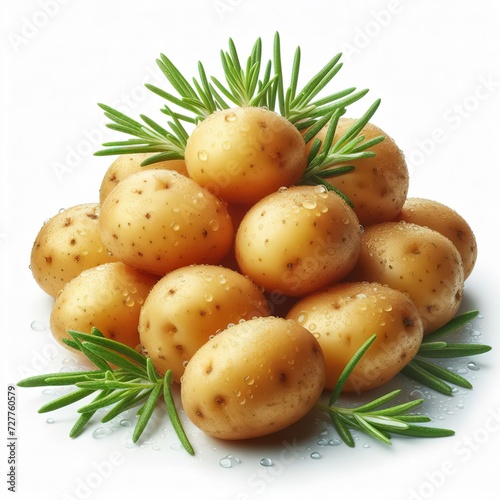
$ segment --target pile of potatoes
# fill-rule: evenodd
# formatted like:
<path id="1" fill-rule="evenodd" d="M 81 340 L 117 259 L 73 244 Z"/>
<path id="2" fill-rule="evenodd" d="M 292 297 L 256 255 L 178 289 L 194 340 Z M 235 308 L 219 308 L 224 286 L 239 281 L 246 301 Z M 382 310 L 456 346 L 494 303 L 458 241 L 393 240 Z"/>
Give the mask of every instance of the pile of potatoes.
<path id="1" fill-rule="evenodd" d="M 468 223 L 450 207 L 429 199 L 408 198 L 409 174 L 402 151 L 386 133 L 370 122 L 361 133 L 368 138 L 383 135 L 386 139 L 374 147 L 375 156 L 350 162 L 355 170 L 327 180 L 351 199 L 352 205 L 323 186 L 300 185 L 310 148 L 299 131 L 278 114 L 262 108 L 238 108 L 218 112 L 199 124 L 189 137 L 184 159 L 141 166 L 148 154 L 123 155 L 114 160 L 102 180 L 98 201 L 67 208 L 46 221 L 35 239 L 31 255 L 31 271 L 39 287 L 54 298 L 51 320 L 51 332 L 61 343 L 70 330 L 89 332 L 94 325 L 106 336 L 148 353 L 160 375 L 171 369 L 180 388 L 183 407 L 190 420 L 208 434 L 225 439 L 253 438 L 283 429 L 306 415 L 324 391 L 333 389 L 344 366 L 370 335 L 378 336 L 349 378 L 343 391 L 357 394 L 381 386 L 392 378 L 416 355 L 423 337 L 452 319 L 461 304 L 465 280 L 473 270 L 477 255 L 476 239 Z M 337 138 L 353 123 L 352 119 L 340 118 Z"/>

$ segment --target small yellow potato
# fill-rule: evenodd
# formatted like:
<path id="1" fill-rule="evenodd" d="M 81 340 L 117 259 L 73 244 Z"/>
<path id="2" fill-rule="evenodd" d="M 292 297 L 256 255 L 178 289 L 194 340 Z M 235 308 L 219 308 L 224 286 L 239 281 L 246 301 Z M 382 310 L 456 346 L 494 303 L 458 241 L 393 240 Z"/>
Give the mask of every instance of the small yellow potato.
<path id="1" fill-rule="evenodd" d="M 141 166 L 141 162 L 154 155 L 153 153 L 137 153 L 135 154 L 126 154 L 118 156 L 111 164 L 107 170 L 101 182 L 99 193 L 99 199 L 101 204 L 114 187 L 125 178 L 132 174 L 143 170 L 156 169 L 161 169 L 174 170 L 184 175 L 188 175 L 184 160 L 171 160 L 154 163 L 149 165 Z"/>
<path id="2" fill-rule="evenodd" d="M 148 353 L 157 371 L 163 375 L 170 369 L 176 382 L 180 382 L 186 364 L 200 347 L 218 332 L 239 321 L 269 315 L 269 308 L 265 297 L 255 284 L 247 278 L 233 270 L 213 265 L 193 265 L 175 270 L 162 277 L 153 288 L 146 299 L 142 308 L 139 323 L 139 329 L 141 344 Z"/>
<path id="3" fill-rule="evenodd" d="M 325 179 L 331 184 L 337 188 L 350 199 L 360 222 L 363 226 L 393 220 L 402 208 L 407 196 L 409 184 L 409 173 L 403 153 L 394 140 L 380 128 L 369 122 L 359 133 L 367 140 L 380 136 L 386 137 L 383 141 L 368 150 L 375 152 L 375 156 L 337 164 L 336 166 L 351 165 L 356 168 L 352 171 L 342 175 Z M 353 118 L 341 117 L 334 138 L 335 143 L 357 120 Z M 322 140 L 325 138 L 327 126 L 316 137 Z M 308 151 L 312 145 L 314 139 L 308 143 Z"/>
<path id="4" fill-rule="evenodd" d="M 231 109 L 216 111 L 200 123 L 190 135 L 185 150 L 186 167 L 191 178 L 224 200 L 233 203 L 252 204 L 281 187 L 294 185 L 301 179 L 307 164 L 307 157 L 304 139 L 293 124 L 279 114 L 264 108 L 254 107 L 239 107 Z"/>
<path id="5" fill-rule="evenodd" d="M 37 235 L 32 248 L 30 258 L 30 269 L 35 280 L 42 290 L 54 298 L 65 284 L 84 270 L 108 262 L 113 262 L 118 260 L 106 251 L 105 247 L 101 240 L 98 224 L 100 209 L 100 205 L 96 203 L 87 203 L 70 207 L 58 213 L 45 222 Z"/>
<path id="6" fill-rule="evenodd" d="M 192 264 L 218 264 L 228 253 L 232 244 L 234 231 L 231 218 L 222 201 L 190 179 L 177 172 L 168 170 L 146 170 L 131 175 L 118 184 L 110 193 L 102 205 L 99 228 L 102 240 L 108 250 L 121 261 L 135 268 L 161 276 L 175 269 Z"/>
<path id="7" fill-rule="evenodd" d="M 401 220 L 418 224 L 436 230 L 451 240 L 457 248 L 461 255 L 464 268 L 464 278 L 467 279 L 470 275 L 475 265 L 477 258 L 477 243 L 475 235 L 471 227 L 465 219 L 452 208 L 442 203 L 429 199 L 412 197 L 407 199 L 401 211 L 395 220 Z"/>
<path id="8" fill-rule="evenodd" d="M 67 347 L 61 340 L 69 337 L 67 331 L 72 330 L 89 334 L 93 326 L 101 331 L 104 336 L 135 348 L 140 344 L 138 328 L 140 310 L 147 296 L 158 278 L 154 276 L 134 269 L 120 262 L 113 262 L 100 265 L 84 271 L 65 285 L 55 299 L 51 313 L 50 322 L 51 331 L 58 342 Z"/>
<path id="9" fill-rule="evenodd" d="M 247 439 L 268 435 L 283 429 L 298 421 L 308 413 L 321 396 L 324 385 L 325 371 L 324 359 L 318 342 L 309 331 L 294 321 L 271 316 L 253 319 L 232 326 L 221 332 L 205 344 L 196 352 L 187 365 L 181 384 L 181 397 L 182 405 L 189 419 L 200 429 L 213 437 L 229 440 Z"/>
<path id="10" fill-rule="evenodd" d="M 235 246 L 236 258 L 242 273 L 249 276 L 254 282 L 264 287 L 266 291 L 291 296 L 302 296 L 344 278 L 353 268 L 356 263 L 360 249 L 361 229 L 355 213 L 343 198 L 321 186 L 298 186 L 281 189 L 254 204 L 243 218 L 236 233 Z"/>
<path id="11" fill-rule="evenodd" d="M 377 337 L 357 364 L 343 388 L 344 393 L 359 393 L 376 388 L 386 383 L 401 371 L 413 358 L 417 353 L 423 338 L 423 323 L 415 305 L 403 292 L 372 282 L 351 282 L 337 284 L 310 295 L 298 301 L 287 314 L 286 318 L 295 320 L 309 330 L 317 339 L 322 349 L 325 359 L 326 372 L 325 387 L 330 390 L 334 388 L 342 371 L 357 351 L 374 333 Z"/>
<path id="12" fill-rule="evenodd" d="M 462 300 L 464 285 L 464 272 L 460 254 L 451 241 L 437 231 L 417 224 L 401 221 L 380 223 L 366 228 L 362 236 L 360 256 L 354 269 L 346 279 L 350 281 L 372 281 L 384 284 L 408 294 L 417 307 L 424 324 L 424 335 L 433 332 L 453 318 L 457 312 Z"/>

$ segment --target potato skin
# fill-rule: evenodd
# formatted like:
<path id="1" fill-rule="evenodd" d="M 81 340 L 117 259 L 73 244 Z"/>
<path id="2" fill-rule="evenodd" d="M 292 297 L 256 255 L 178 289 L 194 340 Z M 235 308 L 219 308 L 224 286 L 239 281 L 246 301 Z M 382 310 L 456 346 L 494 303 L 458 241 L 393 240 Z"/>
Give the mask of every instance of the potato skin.
<path id="1" fill-rule="evenodd" d="M 469 277 L 475 265 L 477 258 L 477 243 L 475 235 L 471 227 L 465 219 L 457 212 L 450 207 L 442 203 L 429 199 L 413 197 L 407 199 L 401 211 L 398 215 L 395 220 L 409 222 L 428 227 L 437 231 L 450 239 L 457 248 L 461 255 L 464 268 L 464 280 Z"/>
<path id="2" fill-rule="evenodd" d="M 253 205 L 243 218 L 237 231 L 235 242 L 236 259 L 242 272 L 270 292 L 293 296 L 302 296 L 344 278 L 353 269 L 359 254 L 361 231 L 356 214 L 343 199 L 335 193 L 326 191 L 322 186 L 297 186 L 286 189 L 282 189 L 266 197 Z"/>
<path id="3" fill-rule="evenodd" d="M 150 153 L 138 153 L 136 154 L 126 154 L 118 156 L 111 164 L 103 177 L 99 190 L 99 200 L 101 204 L 110 192 L 117 184 L 130 175 L 144 170 L 159 169 L 175 170 L 183 175 L 188 176 L 184 160 L 172 160 L 159 162 L 141 167 L 142 162 L 154 154 Z"/>
<path id="4" fill-rule="evenodd" d="M 246 277 L 230 269 L 212 265 L 193 265 L 175 270 L 160 279 L 152 289 L 142 307 L 139 322 L 139 329 L 141 344 L 148 353 L 157 371 L 163 375 L 170 369 L 176 382 L 180 382 L 186 364 L 197 350 L 213 336 L 231 324 L 256 317 L 269 315 L 269 309 L 266 299 L 257 286 Z"/>
<path id="5" fill-rule="evenodd" d="M 137 347 L 140 342 L 138 328 L 140 310 L 148 294 L 158 278 L 134 269 L 120 262 L 113 262 L 100 265 L 86 270 L 66 284 L 57 296 L 53 305 L 50 318 L 50 325 L 52 333 L 58 342 L 67 347 L 61 340 L 68 337 L 67 330 L 74 330 L 90 334 L 92 327 L 96 327 L 107 337 L 123 343 L 133 348 Z"/>
<path id="6" fill-rule="evenodd" d="M 361 241 L 361 252 L 356 265 L 345 281 L 376 281 L 408 294 L 417 307 L 424 324 L 424 335 L 436 330 L 454 317 L 462 300 L 464 285 L 464 274 L 462 261 L 459 252 L 450 240 L 435 230 L 415 224 L 402 221 L 376 224 L 365 229 Z"/>
<path id="7" fill-rule="evenodd" d="M 407 196 L 409 184 L 409 173 L 404 154 L 395 142 L 384 130 L 372 123 L 368 123 L 361 131 L 359 135 L 364 135 L 366 140 L 381 136 L 386 137 L 383 141 L 368 150 L 375 152 L 375 156 L 337 164 L 337 166 L 348 165 L 353 165 L 355 170 L 344 175 L 328 178 L 327 181 L 344 193 L 352 202 L 360 223 L 365 226 L 393 220 L 402 208 Z M 353 118 L 341 117 L 334 136 L 335 142 L 357 121 Z M 326 134 L 327 126 L 316 136 L 323 140 Z M 309 141 L 308 148 L 312 145 L 313 141 Z"/>
<path id="8" fill-rule="evenodd" d="M 378 335 L 376 339 L 355 367 L 343 388 L 344 393 L 359 393 L 376 388 L 388 382 L 407 365 L 416 354 L 423 338 L 423 324 L 416 307 L 406 294 L 381 284 L 370 282 L 351 282 L 337 284 L 310 295 L 298 301 L 287 314 L 286 318 L 295 320 L 314 334 L 320 344 L 325 358 L 326 373 L 325 388 L 333 390 L 342 371 L 355 353 L 373 334 Z"/>
<path id="9" fill-rule="evenodd" d="M 189 361 L 181 382 L 181 401 L 186 414 L 194 424 L 209 435 L 226 440 L 248 439 L 267 435 L 283 429 L 296 422 L 310 410 L 321 395 L 324 384 L 324 359 L 318 342 L 310 332 L 296 322 L 275 317 L 253 319 L 233 326 L 221 332 L 201 347 Z"/>
<path id="10" fill-rule="evenodd" d="M 192 264 L 217 264 L 226 256 L 230 249 L 234 232 L 231 219 L 222 201 L 190 179 L 174 171 L 166 170 L 146 170 L 128 176 L 114 188 L 102 204 L 99 228 L 103 243 L 119 260 L 137 269 L 162 276 L 175 269 Z"/>
<path id="11" fill-rule="evenodd" d="M 241 204 L 252 204 L 283 186 L 290 186 L 298 182 L 304 173 L 307 163 L 306 147 L 302 136 L 293 124 L 279 114 L 265 108 L 253 107 L 238 107 L 232 109 L 217 111 L 208 117 L 195 128 L 188 139 L 185 151 L 186 166 L 190 177 L 227 202 Z"/>
<path id="12" fill-rule="evenodd" d="M 65 284 L 85 270 L 107 262 L 116 262 L 116 258 L 107 252 L 100 236 L 98 223 L 100 214 L 100 205 L 96 203 L 86 203 L 70 207 L 58 213 L 45 222 L 37 235 L 32 248 L 30 258 L 30 267 L 33 277 L 42 290 L 54 298 Z"/>

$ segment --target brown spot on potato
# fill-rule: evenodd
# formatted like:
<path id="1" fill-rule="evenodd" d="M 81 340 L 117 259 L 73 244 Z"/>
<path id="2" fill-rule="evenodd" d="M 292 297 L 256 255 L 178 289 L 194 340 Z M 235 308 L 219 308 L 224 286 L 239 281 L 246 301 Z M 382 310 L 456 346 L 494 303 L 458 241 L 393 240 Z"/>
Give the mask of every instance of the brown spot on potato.
<path id="1" fill-rule="evenodd" d="M 166 334 L 174 334 L 177 332 L 177 328 L 173 323 L 169 322 L 163 325 L 162 331 Z"/>
<path id="2" fill-rule="evenodd" d="M 218 396 L 215 396 L 215 403 L 220 406 L 222 406 L 226 404 L 226 401 L 224 397 L 220 395 L 216 395 Z"/>
<path id="3" fill-rule="evenodd" d="M 403 320 L 403 326 L 406 328 L 410 328 L 414 327 L 414 323 L 413 319 L 408 317 L 404 317 Z"/>

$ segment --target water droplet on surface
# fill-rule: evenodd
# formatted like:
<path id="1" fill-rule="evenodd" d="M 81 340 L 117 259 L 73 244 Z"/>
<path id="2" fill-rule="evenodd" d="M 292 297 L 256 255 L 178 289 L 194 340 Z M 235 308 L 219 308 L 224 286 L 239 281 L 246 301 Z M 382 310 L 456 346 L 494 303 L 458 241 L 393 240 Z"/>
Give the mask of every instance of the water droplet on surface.
<path id="1" fill-rule="evenodd" d="M 128 295 L 125 300 L 125 305 L 129 307 L 133 307 L 135 305 L 135 301 L 133 297 L 129 295 Z"/>
<path id="2" fill-rule="evenodd" d="M 259 465 L 266 467 L 270 467 L 274 465 L 274 464 L 270 458 L 262 458 L 259 463 L 261 464 Z"/>
<path id="3" fill-rule="evenodd" d="M 173 231 L 179 231 L 180 227 L 180 225 L 176 222 L 172 222 L 170 226 Z"/>
<path id="4" fill-rule="evenodd" d="M 410 396 L 410 400 L 423 399 L 424 399 L 424 394 L 419 390 L 414 390 L 408 395 Z"/>
<path id="5" fill-rule="evenodd" d="M 479 370 L 479 366 L 474 362 L 472 361 L 468 363 L 467 364 L 467 368 L 472 371 L 477 371 Z"/>
<path id="6" fill-rule="evenodd" d="M 244 379 L 245 383 L 248 385 L 253 385 L 254 383 L 254 379 L 250 376 L 246 376 Z"/>
<path id="7" fill-rule="evenodd" d="M 366 443 L 363 445 L 363 448 L 370 448 L 370 444 Z"/>
<path id="8" fill-rule="evenodd" d="M 303 207 L 307 209 L 312 209 L 316 208 L 317 203 L 313 200 L 305 200 L 302 204 Z"/>
<path id="9" fill-rule="evenodd" d="M 327 446 L 329 442 L 328 441 L 327 439 L 323 438 L 322 438 L 318 440 L 317 443 L 320 446 Z"/>
<path id="10" fill-rule="evenodd" d="M 308 314 L 304 312 L 302 314 L 301 312 L 297 318 L 297 322 L 302 325 L 306 322 L 308 318 Z"/>
<path id="11" fill-rule="evenodd" d="M 338 446 L 342 444 L 342 441 L 340 439 L 334 438 L 328 442 L 329 447 L 330 446 Z"/>
<path id="12" fill-rule="evenodd" d="M 120 422 L 120 426 L 126 428 L 128 428 L 132 426 L 132 423 L 127 419 L 122 419 Z"/>
<path id="13" fill-rule="evenodd" d="M 99 427 L 93 431 L 92 436 L 93 438 L 97 439 L 101 439 L 105 437 L 106 437 L 112 433 L 112 430 L 108 427 Z"/>
<path id="14" fill-rule="evenodd" d="M 322 455 L 318 452 L 312 452 L 310 455 L 311 458 L 314 459 L 318 459 L 322 458 Z"/>
<path id="15" fill-rule="evenodd" d="M 222 148 L 227 151 L 230 150 L 231 146 L 231 142 L 227 141 L 224 141 L 222 144 Z"/>
<path id="16" fill-rule="evenodd" d="M 217 231 L 219 228 L 219 223 L 218 221 L 214 219 L 215 220 L 211 220 L 209 223 L 210 228 L 214 231 Z"/>
<path id="17" fill-rule="evenodd" d="M 237 458 L 230 454 L 225 457 L 224 457 L 219 461 L 219 465 L 224 468 L 230 468 L 242 462 Z"/>
<path id="18" fill-rule="evenodd" d="M 35 321 L 32 322 L 30 326 L 32 330 L 37 331 L 42 331 L 46 330 L 46 326 L 43 322 L 35 320 Z"/>
<path id="19" fill-rule="evenodd" d="M 200 150 L 198 153 L 198 159 L 201 161 L 207 161 L 208 159 L 208 153 L 204 150 Z"/>
<path id="20" fill-rule="evenodd" d="M 284 186 L 283 186 L 279 188 L 278 191 L 279 193 L 283 193 L 287 192 L 288 188 Z"/>
<path id="21" fill-rule="evenodd" d="M 54 419 L 52 418 L 47 418 L 46 421 L 47 424 L 52 424 L 54 423 Z"/>
<path id="22" fill-rule="evenodd" d="M 237 117 L 235 113 L 234 112 L 230 112 L 226 114 L 224 118 L 226 122 L 227 122 L 231 123 L 236 121 L 237 119 Z"/>
<path id="23" fill-rule="evenodd" d="M 321 185 L 316 185 L 314 189 L 315 193 L 319 194 L 322 198 L 326 198 L 328 196 L 328 192 L 325 186 Z"/>

